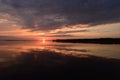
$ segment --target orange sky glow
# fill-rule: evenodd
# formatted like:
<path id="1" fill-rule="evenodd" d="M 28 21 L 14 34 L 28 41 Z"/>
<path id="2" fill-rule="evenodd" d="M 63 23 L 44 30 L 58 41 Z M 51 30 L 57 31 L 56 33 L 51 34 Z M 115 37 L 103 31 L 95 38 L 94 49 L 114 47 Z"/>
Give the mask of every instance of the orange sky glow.
<path id="1" fill-rule="evenodd" d="M 11 36 L 25 38 L 31 39 L 40 40 L 42 39 L 44 41 L 43 39 L 48 39 L 46 40 L 57 39 L 64 39 L 68 38 L 66 39 L 77 38 L 100 38 L 109 37 L 116 38 L 120 38 L 120 30 L 119 26 L 120 28 L 120 23 L 113 23 L 104 25 L 100 25 L 89 27 L 89 24 L 83 24 L 75 25 L 68 27 L 64 26 L 60 28 L 52 30 L 46 31 L 39 30 L 33 31 L 30 29 L 26 28 L 22 28 L 23 26 L 19 24 L 19 23 L 15 21 L 16 19 L 19 20 L 18 18 L 12 19 L 10 18 L 14 18 L 7 14 L 5 14 L 1 16 L 3 17 L 1 18 L 0 19 L 0 36 Z M 36 25 L 36 28 L 41 26 Z"/>

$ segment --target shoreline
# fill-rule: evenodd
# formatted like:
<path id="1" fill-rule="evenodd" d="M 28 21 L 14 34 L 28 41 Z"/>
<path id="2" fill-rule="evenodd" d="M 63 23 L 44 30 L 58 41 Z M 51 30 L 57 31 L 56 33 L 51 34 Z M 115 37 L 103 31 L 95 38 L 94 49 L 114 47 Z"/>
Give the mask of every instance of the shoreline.
<path id="1" fill-rule="evenodd" d="M 102 44 L 120 44 L 120 38 L 97 38 L 93 39 L 57 39 L 52 41 L 56 42 L 60 42 L 71 43 L 89 43 Z"/>

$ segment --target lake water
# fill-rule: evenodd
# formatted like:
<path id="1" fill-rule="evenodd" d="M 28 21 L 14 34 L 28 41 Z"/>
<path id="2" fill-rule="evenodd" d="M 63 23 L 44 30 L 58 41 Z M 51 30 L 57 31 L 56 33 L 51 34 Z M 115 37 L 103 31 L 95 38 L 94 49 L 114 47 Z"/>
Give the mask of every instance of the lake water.
<path id="1" fill-rule="evenodd" d="M 76 56 L 84 54 L 87 55 L 91 55 L 99 57 L 110 58 L 120 59 L 120 47 L 119 43 L 118 45 L 111 44 L 113 45 L 99 44 L 91 44 L 75 43 L 59 43 L 48 41 L 0 41 L 0 63 L 5 62 L 9 62 L 9 60 L 12 60 L 17 57 L 21 55 L 21 52 L 29 52 L 31 50 L 44 50 L 56 52 L 59 52 L 63 54 L 71 54 Z"/>
<path id="2" fill-rule="evenodd" d="M 45 80 L 67 80 L 71 79 L 73 80 L 79 78 L 80 80 L 83 76 L 84 79 L 86 76 L 92 77 L 92 79 L 96 77 L 101 78 L 101 80 L 110 79 L 112 78 L 112 80 L 119 80 L 119 76 L 120 68 L 119 70 L 120 64 L 120 45 L 110 44 L 93 44 L 73 43 L 59 43 L 43 40 L 45 41 L 0 41 L 0 76 L 0 80 L 22 80 L 26 79 L 31 80 L 38 80 L 36 79 Z M 106 75 L 107 73 L 108 75 L 108 76 Z M 3 79 L 1 79 L 2 76 Z"/>

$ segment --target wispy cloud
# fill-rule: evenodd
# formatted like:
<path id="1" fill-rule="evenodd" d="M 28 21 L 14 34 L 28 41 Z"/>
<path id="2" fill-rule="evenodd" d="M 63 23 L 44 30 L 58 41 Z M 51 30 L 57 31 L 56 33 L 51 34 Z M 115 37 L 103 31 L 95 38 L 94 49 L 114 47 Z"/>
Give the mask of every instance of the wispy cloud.
<path id="1" fill-rule="evenodd" d="M 59 31 L 51 34 L 63 34 L 72 33 L 76 33 L 85 32 L 89 32 L 89 30 L 75 30 L 71 31 Z"/>
<path id="2" fill-rule="evenodd" d="M 68 37 L 66 38 L 71 37 L 75 37 L 77 36 L 66 34 L 53 34 L 49 35 L 44 35 L 40 37 L 57 37 L 61 38 Z"/>

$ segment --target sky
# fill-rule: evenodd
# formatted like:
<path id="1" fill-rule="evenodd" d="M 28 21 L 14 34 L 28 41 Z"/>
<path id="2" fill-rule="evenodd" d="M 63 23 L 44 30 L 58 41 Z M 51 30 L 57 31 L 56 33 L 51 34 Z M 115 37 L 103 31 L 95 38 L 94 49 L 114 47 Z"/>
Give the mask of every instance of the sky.
<path id="1" fill-rule="evenodd" d="M 120 0 L 0 0 L 0 38 L 4 36 L 5 37 L 16 37 L 36 39 L 46 38 L 49 39 L 55 39 L 82 38 L 120 38 Z"/>

